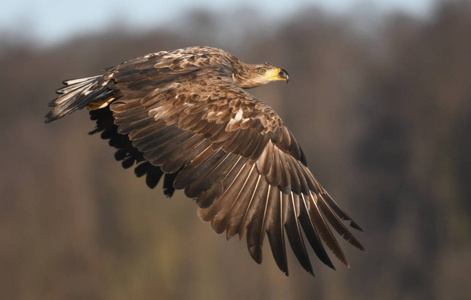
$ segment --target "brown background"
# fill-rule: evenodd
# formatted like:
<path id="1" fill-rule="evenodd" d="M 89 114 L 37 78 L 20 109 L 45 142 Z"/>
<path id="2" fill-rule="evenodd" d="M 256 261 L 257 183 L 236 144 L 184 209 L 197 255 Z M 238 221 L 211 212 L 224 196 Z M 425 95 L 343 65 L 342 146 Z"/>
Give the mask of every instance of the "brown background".
<path id="1" fill-rule="evenodd" d="M 273 26 L 263 23 L 250 25 L 251 15 L 224 20 L 204 12 L 189 13 L 178 26 L 135 33 L 116 26 L 104 32 L 74 38 L 60 45 L 39 48 L 27 39 L 3 36 L 0 41 L 0 298 L 5 299 L 408 299 L 463 299 L 471 297 L 469 278 L 471 266 L 471 9 L 469 1 L 458 1 L 436 6 L 430 18 L 422 18 L 396 13 L 365 22 L 361 15 L 332 16 L 313 9 Z M 86 135 L 94 126 L 84 111 L 48 125 L 42 123 L 47 106 L 62 80 L 93 75 L 124 60 L 158 50 L 178 48 L 192 45 L 211 45 L 226 49 L 245 61 L 255 63 L 268 61 L 289 71 L 291 80 L 288 85 L 274 84 L 252 91 L 277 110 L 304 148 L 312 171 L 334 197 L 366 231 L 357 235 L 369 251 L 366 255 L 343 243 L 352 268 L 348 270 L 335 261 L 338 270 L 333 272 L 313 257 L 316 277 L 311 277 L 300 268 L 290 251 L 290 278 L 278 271 L 265 242 L 263 265 L 254 264 L 247 252 L 245 242 L 234 239 L 228 242 L 197 218 L 195 204 L 179 191 L 173 199 L 166 199 L 159 188 L 151 190 L 129 170 L 124 170 L 113 158 L 113 150 L 96 136 Z M 242 25 L 240 30 L 227 30 L 227 24 Z"/>

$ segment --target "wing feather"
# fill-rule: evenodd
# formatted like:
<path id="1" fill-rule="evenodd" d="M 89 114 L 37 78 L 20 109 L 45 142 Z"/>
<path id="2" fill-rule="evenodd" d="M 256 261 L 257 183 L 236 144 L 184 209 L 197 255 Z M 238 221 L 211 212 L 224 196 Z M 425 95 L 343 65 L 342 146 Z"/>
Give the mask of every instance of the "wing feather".
<path id="1" fill-rule="evenodd" d="M 306 200 L 305 194 L 301 194 L 301 202 L 299 219 L 304 232 L 312 248 L 319 259 L 325 264 L 335 270 L 335 268 L 323 246 L 321 241 L 316 227 L 313 223 L 308 212 L 309 210 L 309 200 Z"/>
<path id="2" fill-rule="evenodd" d="M 304 244 L 303 239 L 298 221 L 299 212 L 299 208 L 296 209 L 299 203 L 299 196 L 292 192 L 289 194 L 283 194 L 283 208 L 286 212 L 286 216 L 285 225 L 288 240 L 298 260 L 305 270 L 313 275 L 312 267 Z"/>
<path id="3" fill-rule="evenodd" d="M 179 147 L 172 152 L 167 154 L 167 157 L 162 157 L 163 160 L 167 159 L 162 165 L 162 169 L 169 173 L 176 172 L 181 169 L 182 165 L 186 165 L 192 161 L 197 155 L 210 146 L 210 142 L 207 140 L 202 138 L 201 136 L 195 135 L 195 141 L 191 138 L 186 141 Z"/>
<path id="4" fill-rule="evenodd" d="M 284 225 L 282 218 L 282 207 L 281 203 L 282 199 L 281 195 L 282 193 L 276 186 L 272 186 L 271 190 L 271 194 L 269 198 L 269 205 L 267 211 L 267 218 L 266 229 L 269 242 L 272 252 L 275 261 L 281 271 L 288 275 L 289 273 L 288 269 L 286 252 L 283 229 Z"/>
<path id="5" fill-rule="evenodd" d="M 227 166 L 231 164 L 232 160 L 238 158 L 230 153 L 226 153 L 222 151 L 218 151 L 221 155 L 218 160 L 214 162 L 210 162 L 208 169 L 205 173 L 196 178 L 185 190 L 185 194 L 190 198 L 197 197 L 217 182 L 217 180 L 223 176 L 223 174 L 226 170 Z"/>
<path id="6" fill-rule="evenodd" d="M 214 193 L 214 190 L 218 191 L 221 190 L 221 193 L 214 197 L 213 203 L 210 207 L 204 208 L 199 208 L 198 213 L 202 220 L 208 222 L 212 220 L 215 221 L 215 216 L 226 208 L 232 208 L 232 201 L 231 197 L 225 197 L 226 194 L 230 193 L 230 190 L 235 186 L 237 186 L 237 177 L 240 181 L 244 177 L 244 173 L 240 174 L 246 167 L 246 160 L 239 155 L 236 160 L 229 169 L 228 173 L 224 177 L 219 184 L 213 184 L 213 186 L 207 190 L 200 197 L 203 202 L 205 198 Z"/>
<path id="7" fill-rule="evenodd" d="M 240 228 L 239 233 L 240 240 L 245 235 L 247 231 L 247 227 L 252 220 L 253 220 L 254 216 L 259 208 L 259 203 L 262 195 L 265 191 L 267 187 L 267 184 L 264 178 L 262 178 L 262 175 L 258 174 L 257 180 L 248 205 L 243 217 Z"/>
<path id="8" fill-rule="evenodd" d="M 239 193 L 235 199 L 234 204 L 231 211 L 228 215 L 228 222 L 226 230 L 226 234 L 227 238 L 230 238 L 238 233 L 244 216 L 251 201 L 255 190 L 257 185 L 259 176 L 255 170 L 255 166 L 252 165 L 250 172 L 245 181 Z"/>
<path id="9" fill-rule="evenodd" d="M 333 253 L 341 262 L 347 266 L 349 266 L 348 262 L 341 248 L 328 226 L 317 204 L 318 200 L 318 196 L 311 192 L 310 197 L 310 208 L 309 212 L 311 219 L 318 230 L 321 237 L 329 248 Z"/>
<path id="10" fill-rule="evenodd" d="M 270 193 L 271 187 L 264 178 L 261 178 L 261 183 L 259 188 L 259 192 L 257 196 L 257 202 L 252 205 L 252 209 L 249 214 L 246 218 L 248 224 L 246 228 L 247 228 L 247 245 L 249 252 L 251 256 L 259 265 L 262 261 L 262 247 L 265 234 L 265 230 L 264 225 L 266 217 L 269 200 L 268 197 Z"/>
<path id="11" fill-rule="evenodd" d="M 177 177 L 175 183 L 175 188 L 180 189 L 186 188 L 192 184 L 212 168 L 214 164 L 217 164 L 222 157 L 227 154 L 222 151 L 215 151 L 210 145 L 205 150 L 198 155 L 192 162 L 179 173 Z M 190 194 L 188 197 L 192 198 L 195 197 Z"/>
<path id="12" fill-rule="evenodd" d="M 174 125 L 164 127 L 160 130 L 146 136 L 140 139 L 136 139 L 133 143 L 134 146 L 142 152 L 149 156 L 150 152 L 155 151 L 156 148 L 158 148 L 166 143 L 171 142 L 175 138 L 185 133 L 185 131 L 183 131 L 179 128 Z"/>
<path id="13" fill-rule="evenodd" d="M 146 153 L 144 157 L 150 161 L 154 165 L 162 166 L 166 160 L 169 155 L 173 155 L 177 153 L 179 146 L 183 144 L 192 138 L 194 134 L 190 132 L 183 132 L 179 134 L 170 138 Z"/>
<path id="14" fill-rule="evenodd" d="M 347 228 L 339 219 L 337 215 L 335 215 L 331 209 L 326 203 L 322 195 L 318 195 L 319 200 L 318 203 L 321 210 L 323 214 L 332 226 L 337 232 L 341 236 L 347 241 L 360 250 L 365 251 L 364 247 L 361 244 L 353 235 Z"/>
<path id="15" fill-rule="evenodd" d="M 223 193 L 210 207 L 205 210 L 199 209 L 199 214 L 204 216 L 206 214 L 205 220 L 210 222 L 215 231 L 219 233 L 226 231 L 230 213 L 235 203 L 235 201 L 243 186 L 253 169 L 245 162 L 241 161 L 236 164 L 236 165 L 230 172 L 228 177 L 234 178 Z"/>
<path id="16" fill-rule="evenodd" d="M 363 231 L 361 227 L 349 216 L 343 211 L 328 193 L 324 191 L 323 197 L 326 201 L 326 202 L 342 220 L 346 221 L 350 221 L 350 226 L 358 230 Z"/>

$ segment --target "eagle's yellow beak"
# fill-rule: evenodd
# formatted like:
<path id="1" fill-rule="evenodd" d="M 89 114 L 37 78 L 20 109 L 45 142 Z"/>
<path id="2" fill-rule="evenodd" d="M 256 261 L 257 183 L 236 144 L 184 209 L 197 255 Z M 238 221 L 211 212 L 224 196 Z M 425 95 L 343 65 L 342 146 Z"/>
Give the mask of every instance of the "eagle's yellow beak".
<path id="1" fill-rule="evenodd" d="M 266 78 L 272 81 L 286 81 L 288 84 L 289 78 L 289 76 L 286 70 L 279 68 L 275 68 L 268 70 L 265 75 L 265 79 Z"/>

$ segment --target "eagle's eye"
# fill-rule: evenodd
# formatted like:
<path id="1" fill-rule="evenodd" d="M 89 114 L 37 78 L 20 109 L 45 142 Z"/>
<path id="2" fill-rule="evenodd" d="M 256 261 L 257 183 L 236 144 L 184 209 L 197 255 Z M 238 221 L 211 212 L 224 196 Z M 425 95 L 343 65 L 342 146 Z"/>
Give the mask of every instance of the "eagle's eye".
<path id="1" fill-rule="evenodd" d="M 267 70 L 264 68 L 260 68 L 259 70 L 259 74 L 263 75 L 264 74 L 265 74 Z"/>

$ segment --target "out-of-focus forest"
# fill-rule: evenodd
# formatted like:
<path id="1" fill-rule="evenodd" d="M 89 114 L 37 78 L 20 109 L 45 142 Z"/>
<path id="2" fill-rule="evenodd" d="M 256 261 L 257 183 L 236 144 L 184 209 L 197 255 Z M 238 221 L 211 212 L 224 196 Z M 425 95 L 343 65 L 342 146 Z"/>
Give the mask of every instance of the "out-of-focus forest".
<path id="1" fill-rule="evenodd" d="M 0 42 L 0 140 L 0 294 L 2 299 L 306 299 L 470 299 L 471 234 L 471 4 L 467 1 L 449 1 L 437 5 L 429 17 L 419 17 L 397 12 L 375 18 L 358 13 L 334 16 L 315 9 L 305 11 L 274 26 L 262 22 L 250 23 L 257 13 L 226 18 L 225 27 L 218 26 L 218 17 L 202 11 L 189 14 L 176 26 L 136 33 L 117 26 L 105 32 L 76 37 L 56 46 L 40 47 L 26 40 L 3 35 Z M 151 191 L 131 170 L 124 170 L 113 158 L 113 149 L 97 136 L 86 135 L 95 126 L 84 110 L 48 125 L 42 123 L 49 103 L 62 80 L 98 74 L 104 68 L 146 53 L 192 45 L 210 45 L 224 48 L 247 62 L 256 63 L 268 61 L 289 71 L 290 84 L 270 84 L 251 91 L 276 109 L 302 145 L 313 173 L 335 198 L 366 231 L 357 235 L 369 251 L 365 254 L 342 242 L 351 265 L 349 270 L 336 261 L 337 272 L 331 270 L 312 256 L 316 278 L 304 272 L 289 249 L 290 276 L 286 277 L 277 269 L 266 242 L 262 266 L 254 263 L 248 254 L 245 243 L 235 238 L 228 242 L 197 217 L 195 203 L 179 192 L 171 199 L 164 197 L 160 186 Z"/>

